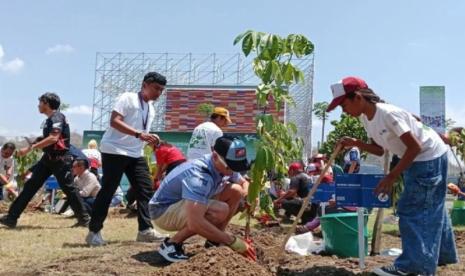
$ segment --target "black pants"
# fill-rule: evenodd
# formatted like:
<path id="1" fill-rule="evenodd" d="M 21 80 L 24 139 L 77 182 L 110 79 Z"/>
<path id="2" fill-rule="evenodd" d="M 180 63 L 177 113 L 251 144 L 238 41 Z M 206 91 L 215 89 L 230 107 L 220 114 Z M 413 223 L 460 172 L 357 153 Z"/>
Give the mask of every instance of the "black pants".
<path id="1" fill-rule="evenodd" d="M 299 198 L 296 198 L 292 199 L 286 199 L 282 201 L 282 207 L 285 211 L 285 215 L 288 216 L 292 215 L 297 216 L 298 212 L 299 212 L 303 202 L 303 199 Z M 306 208 L 301 218 L 301 224 L 304 224 L 316 217 L 317 214 L 318 204 L 312 204 Z"/>
<path id="2" fill-rule="evenodd" d="M 79 196 L 78 191 L 73 182 L 73 177 L 71 171 L 73 158 L 70 154 L 55 158 L 51 158 L 45 153 L 34 169 L 32 176 L 24 185 L 24 188 L 17 198 L 12 204 L 8 213 L 8 218 L 15 221 L 18 219 L 32 198 L 43 185 L 49 176 L 53 174 L 55 176 L 60 187 L 65 194 L 73 211 L 80 222 L 89 221 L 89 214 L 84 208 L 82 198 Z"/>
<path id="3" fill-rule="evenodd" d="M 103 228 L 103 224 L 108 213 L 109 206 L 122 178 L 122 174 L 125 173 L 130 183 L 131 187 L 134 191 L 137 202 L 139 232 L 154 227 L 151 223 L 148 208 L 148 203 L 153 195 L 151 187 L 151 180 L 147 163 L 143 157 L 138 158 L 134 158 L 121 155 L 102 153 L 102 168 L 103 172 L 102 183 L 102 187 L 97 195 L 93 206 L 92 217 L 89 226 L 90 231 L 97 233 Z"/>
<path id="4" fill-rule="evenodd" d="M 83 206 L 85 210 L 89 213 L 92 213 L 92 209 L 95 199 L 94 197 L 81 197 L 83 201 Z M 70 205 L 68 200 L 66 200 L 58 212 L 60 214 L 65 212 L 66 210 Z"/>

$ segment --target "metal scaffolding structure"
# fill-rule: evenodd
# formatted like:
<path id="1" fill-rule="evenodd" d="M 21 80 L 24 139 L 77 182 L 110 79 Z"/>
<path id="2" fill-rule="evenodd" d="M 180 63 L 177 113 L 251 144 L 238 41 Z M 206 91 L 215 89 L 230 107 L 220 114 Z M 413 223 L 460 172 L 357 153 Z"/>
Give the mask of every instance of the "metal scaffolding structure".
<path id="1" fill-rule="evenodd" d="M 169 82 L 166 91 L 154 104 L 157 115 L 152 126 L 152 131 L 164 131 L 164 115 L 166 111 L 166 94 L 170 91 L 169 87 L 234 87 L 238 88 L 256 86 L 259 82 L 252 69 L 251 58 L 246 58 L 241 54 L 232 54 L 154 53 L 98 53 L 96 55 L 96 62 L 92 122 L 92 130 L 103 130 L 107 128 L 111 111 L 117 96 L 124 92 L 131 91 L 139 91 L 143 76 L 150 71 L 156 71 L 166 76 Z M 311 108 L 313 104 L 313 55 L 304 59 L 296 59 L 292 61 L 305 73 L 305 84 L 290 86 L 290 94 L 294 99 L 297 105 L 285 107 L 285 120 L 293 122 L 298 126 L 298 135 L 304 139 L 307 154 L 311 151 L 311 140 L 312 112 Z"/>
<path id="2" fill-rule="evenodd" d="M 297 127 L 298 131 L 297 135 L 304 140 L 304 146 L 303 159 L 306 160 L 308 155 L 310 155 L 312 151 L 312 135 L 313 101 L 313 87 L 314 65 L 314 56 L 312 55 L 307 59 L 299 60 L 295 62 L 295 65 L 303 71 L 305 76 L 304 83 L 294 85 L 289 88 L 290 94 L 293 98 L 295 102 L 295 106 L 286 106 L 286 122 L 293 122 Z"/>

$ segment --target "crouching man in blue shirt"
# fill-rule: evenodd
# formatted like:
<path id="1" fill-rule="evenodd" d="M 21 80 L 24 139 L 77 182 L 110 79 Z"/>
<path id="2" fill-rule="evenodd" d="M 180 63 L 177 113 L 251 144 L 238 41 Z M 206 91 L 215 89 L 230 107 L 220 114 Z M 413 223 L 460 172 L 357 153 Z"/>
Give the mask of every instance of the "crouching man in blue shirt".
<path id="1" fill-rule="evenodd" d="M 199 235 L 207 239 L 206 245 L 217 244 L 223 244 L 251 259 L 256 259 L 254 250 L 248 243 L 241 239 L 225 232 L 225 229 L 233 215 L 237 212 L 241 200 L 247 193 L 249 184 L 238 172 L 249 170 L 249 164 L 247 160 L 245 144 L 235 137 L 223 136 L 216 140 L 212 153 L 179 165 L 166 176 L 162 182 L 160 187 L 154 195 L 149 204 L 149 209 L 152 220 L 160 228 L 169 231 L 178 231 L 173 237 L 164 239 L 158 251 L 167 261 L 178 262 L 188 259 L 183 250 L 183 242 L 191 236 Z M 229 181 L 223 181 L 224 176 L 229 176 Z"/>

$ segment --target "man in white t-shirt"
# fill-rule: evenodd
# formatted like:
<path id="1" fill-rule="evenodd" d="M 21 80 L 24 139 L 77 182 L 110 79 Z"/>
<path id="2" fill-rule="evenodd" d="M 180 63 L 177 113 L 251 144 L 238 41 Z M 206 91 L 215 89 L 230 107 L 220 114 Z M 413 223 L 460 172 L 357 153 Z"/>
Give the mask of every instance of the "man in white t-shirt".
<path id="1" fill-rule="evenodd" d="M 16 148 L 14 143 L 9 142 L 4 144 L 1 148 L 0 161 L 0 199 L 2 199 L 1 195 L 5 196 L 10 195 L 17 197 L 16 187 L 16 183 L 14 181 L 14 168 L 15 164 L 13 154 Z M 5 192 L 2 190 L 5 189 Z"/>
<path id="2" fill-rule="evenodd" d="M 222 107 L 215 107 L 213 112 L 210 117 L 210 121 L 202 123 L 195 128 L 192 134 L 189 144 L 187 155 L 188 160 L 196 159 L 202 157 L 206 154 L 211 154 L 214 145 L 217 138 L 223 136 L 223 129 L 229 125 L 231 121 L 228 110 Z"/>
<path id="3" fill-rule="evenodd" d="M 152 103 L 162 94 L 166 84 L 166 78 L 157 72 L 149 72 L 144 77 L 140 93 L 127 92 L 120 95 L 113 108 L 109 127 L 102 138 L 100 147 L 102 158 L 102 187 L 95 200 L 89 228 L 89 232 L 86 238 L 86 244 L 93 246 L 100 246 L 105 244 L 101 232 L 112 198 L 120 183 L 123 173 L 125 173 L 136 194 L 139 230 L 136 241 L 151 242 L 162 239 L 165 237 L 153 229 L 148 209 L 148 203 L 153 194 L 151 180 L 147 163 L 143 155 L 143 148 L 145 143 L 154 144 L 159 142 L 158 136 L 149 133 L 155 113 Z"/>

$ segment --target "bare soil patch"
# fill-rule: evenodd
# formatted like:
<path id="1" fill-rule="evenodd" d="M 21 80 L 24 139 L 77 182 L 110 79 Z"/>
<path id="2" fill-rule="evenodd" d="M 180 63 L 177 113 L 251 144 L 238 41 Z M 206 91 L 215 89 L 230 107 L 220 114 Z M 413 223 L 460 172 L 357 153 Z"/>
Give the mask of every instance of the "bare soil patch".
<path id="1" fill-rule="evenodd" d="M 15 230 L 0 229 L 0 234 L 5 242 L 0 243 L 1 254 L 0 259 L 1 275 L 21 274 L 26 275 L 128 275 L 132 274 L 151 275 L 264 275 L 371 275 L 370 271 L 375 267 L 389 264 L 393 261 L 393 257 L 377 256 L 366 256 L 366 268 L 360 271 L 357 258 L 341 258 L 330 255 L 299 256 L 284 252 L 281 259 L 277 258 L 281 251 L 281 244 L 287 230 L 280 227 L 252 230 L 252 237 L 257 251 L 258 261 L 252 262 L 237 254 L 227 247 L 204 249 L 205 240 L 199 237 L 193 237 L 186 242 L 185 250 L 191 257 L 187 262 L 168 264 L 156 251 L 158 243 L 139 243 L 134 241 L 137 227 L 136 218 L 128 218 L 125 211 L 114 209 L 110 215 L 103 231 L 104 238 L 110 243 L 106 246 L 97 248 L 89 248 L 83 243 L 87 229 L 68 228 L 75 220 L 45 213 L 29 212 L 25 213 L 21 220 L 19 229 Z M 438 275 L 465 275 L 465 270 L 463 264 L 457 264 L 439 268 Z M 400 247 L 400 239 L 396 233 L 383 234 L 383 248 Z M 461 259 L 465 259 L 465 232 L 459 230 L 456 234 L 457 245 Z M 237 235 L 242 235 L 243 227 L 232 225 L 228 230 Z M 0 214 L 5 211 L 0 208 Z"/>

